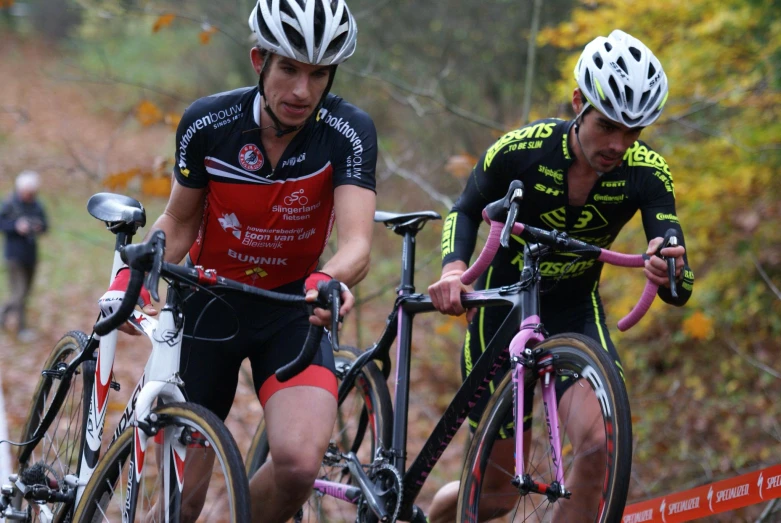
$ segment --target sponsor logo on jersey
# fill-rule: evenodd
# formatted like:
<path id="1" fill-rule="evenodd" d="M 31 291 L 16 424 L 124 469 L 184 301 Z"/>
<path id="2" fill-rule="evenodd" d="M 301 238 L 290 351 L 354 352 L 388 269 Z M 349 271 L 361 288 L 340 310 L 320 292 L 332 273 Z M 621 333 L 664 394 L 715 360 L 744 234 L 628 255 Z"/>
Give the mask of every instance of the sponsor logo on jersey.
<path id="1" fill-rule="evenodd" d="M 281 168 L 288 166 L 292 166 L 298 163 L 305 161 L 306 155 L 305 151 L 304 153 L 303 153 L 297 157 L 292 157 L 287 159 L 283 162 L 282 163 L 280 167 Z"/>
<path id="2" fill-rule="evenodd" d="M 559 189 L 551 188 L 539 183 L 534 185 L 535 190 L 537 190 L 546 194 L 556 196 L 563 194 L 563 190 Z"/>
<path id="3" fill-rule="evenodd" d="M 557 185 L 563 185 L 563 170 L 559 169 L 555 170 L 543 165 L 539 165 L 539 172 L 543 173 L 545 176 L 552 177 Z"/>
<path id="4" fill-rule="evenodd" d="M 179 145 L 179 164 L 180 171 L 185 176 L 189 175 L 186 164 L 186 156 L 187 148 L 196 132 L 212 124 L 215 129 L 231 121 L 238 119 L 242 113 L 242 104 L 237 104 L 227 109 L 214 112 L 210 112 L 206 115 L 194 121 L 183 133 Z"/>
<path id="5" fill-rule="evenodd" d="M 287 258 L 262 257 L 258 256 L 254 256 L 228 249 L 228 255 L 232 258 L 239 260 L 239 261 L 257 265 L 268 265 L 287 266 Z"/>
<path id="6" fill-rule="evenodd" d="M 316 122 L 322 121 L 343 135 L 351 143 L 353 150 L 353 154 L 347 158 L 347 163 L 348 169 L 347 176 L 354 178 L 361 178 L 362 170 L 362 157 L 364 150 L 361 137 L 350 124 L 350 122 L 340 117 L 336 117 L 330 114 L 326 108 L 321 108 L 317 115 Z"/>
<path id="7" fill-rule="evenodd" d="M 295 204 L 301 206 L 306 206 L 309 200 L 304 193 L 304 189 L 300 189 L 291 193 L 290 195 L 284 197 L 283 201 L 285 205 L 291 205 Z"/>
<path id="8" fill-rule="evenodd" d="M 594 200 L 599 202 L 610 203 L 619 203 L 625 199 L 625 195 L 621 194 L 622 195 L 608 195 L 594 194 Z"/>
<path id="9" fill-rule="evenodd" d="M 601 186 L 607 188 L 614 188 L 623 187 L 627 184 L 625 180 L 620 180 L 618 181 L 605 181 L 601 182 Z"/>
<path id="10" fill-rule="evenodd" d="M 679 223 L 679 220 L 676 215 L 672 214 L 657 213 L 656 218 L 657 220 L 662 221 L 670 221 L 675 223 Z"/>
<path id="11" fill-rule="evenodd" d="M 309 213 L 319 208 L 322 202 L 318 201 L 310 205 L 303 204 L 287 198 L 292 198 L 292 194 L 283 201 L 289 206 L 274 205 L 271 212 L 284 213 L 283 220 L 293 220 L 293 221 L 309 219 L 311 215 Z M 298 201 L 301 199 L 299 194 Z M 308 204 L 308 199 L 306 201 Z"/>
<path id="12" fill-rule="evenodd" d="M 488 169 L 496 155 L 506 147 L 508 151 L 512 151 L 520 149 L 533 149 L 540 148 L 542 144 L 542 140 L 530 144 L 522 143 L 524 144 L 516 143 L 529 139 L 544 139 L 551 136 L 557 123 L 540 123 L 524 127 L 510 132 L 501 137 L 494 145 L 490 147 L 486 153 L 484 163 L 484 170 Z"/>
<path id="13" fill-rule="evenodd" d="M 593 204 L 587 204 L 582 209 L 570 232 L 578 233 L 598 229 L 608 225 L 607 221 Z M 541 220 L 552 229 L 564 230 L 566 227 L 566 207 L 562 207 L 541 215 Z"/>
<path id="14" fill-rule="evenodd" d="M 225 232 L 230 231 L 236 238 L 241 239 L 241 225 L 236 216 L 234 212 L 230 214 L 225 214 L 221 217 L 217 219 Z"/>
<path id="15" fill-rule="evenodd" d="M 247 144 L 240 150 L 239 157 L 239 162 L 243 168 L 249 171 L 257 171 L 264 165 L 264 158 L 259 148 L 253 144 Z"/>

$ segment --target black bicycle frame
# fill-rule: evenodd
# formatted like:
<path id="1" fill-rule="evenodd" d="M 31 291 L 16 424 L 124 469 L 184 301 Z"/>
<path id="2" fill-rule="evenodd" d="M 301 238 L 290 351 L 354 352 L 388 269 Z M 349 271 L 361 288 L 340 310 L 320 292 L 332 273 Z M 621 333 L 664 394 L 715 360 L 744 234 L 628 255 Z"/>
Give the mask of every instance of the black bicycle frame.
<path id="1" fill-rule="evenodd" d="M 408 519 L 411 515 L 414 502 L 429 474 L 465 420 L 469 412 L 489 388 L 490 383 L 507 359 L 509 344 L 525 317 L 539 314 L 537 259 L 528 245 L 524 250 L 524 266 L 519 284 L 462 294 L 462 303 L 465 308 L 510 305 L 511 309 L 500 327 L 453 398 L 409 469 L 406 468 L 406 456 L 412 327 L 415 314 L 435 311 L 429 296 L 414 292 L 415 237 L 417 230 L 403 230 L 403 241 L 401 282 L 395 307 L 378 342 L 354 363 L 340 385 L 340 401 L 345 397 L 362 366 L 374 358 L 385 362 L 393 341 L 397 339 L 397 349 L 393 432 L 390 448 L 381 450 L 403 477 L 402 504 L 399 515 L 400 519 Z"/>

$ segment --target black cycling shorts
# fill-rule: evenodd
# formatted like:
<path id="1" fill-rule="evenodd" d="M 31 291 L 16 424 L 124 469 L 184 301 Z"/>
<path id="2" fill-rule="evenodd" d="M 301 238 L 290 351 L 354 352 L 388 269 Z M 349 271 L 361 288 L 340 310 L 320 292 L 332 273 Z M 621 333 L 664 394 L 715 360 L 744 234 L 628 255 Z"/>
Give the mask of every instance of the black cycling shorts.
<path id="1" fill-rule="evenodd" d="M 593 339 L 608 352 L 623 376 L 623 372 L 618 354 L 607 329 L 604 312 L 597 290 L 590 296 L 575 300 L 558 299 L 554 301 L 543 299 L 541 315 L 541 320 L 546 331 L 550 335 L 568 332 L 580 333 Z M 468 326 L 468 332 L 463 348 L 461 361 L 462 379 L 466 377 L 504 320 L 510 307 L 482 307 Z M 471 431 L 475 430 L 491 394 L 485 394 L 475 405 L 470 412 L 468 418 Z M 524 394 L 524 431 L 531 427 L 531 412 L 535 390 L 526 390 Z M 489 390 L 492 394 L 510 368 L 509 358 L 499 370 L 490 384 Z M 505 423 L 505 429 L 499 435 L 503 439 L 512 437 L 514 422 L 511 411 Z M 556 383 L 556 392 L 559 400 L 563 394 L 575 381 L 559 379 Z"/>
<path id="2" fill-rule="evenodd" d="M 265 304 L 257 298 L 227 294 L 223 296 L 227 303 L 199 290 L 187 297 L 184 307 L 186 321 L 181 356 L 180 373 L 185 385 L 186 400 L 205 406 L 214 412 L 223 420 L 228 416 L 235 396 L 241 364 L 246 357 L 250 360 L 255 390 L 263 406 L 274 393 L 282 389 L 302 385 L 309 385 L 327 390 L 336 398 L 337 386 L 332 348 L 327 335 L 323 336 L 319 350 L 312 363 L 304 372 L 284 383 L 279 383 L 274 374 L 277 369 L 294 360 L 303 347 L 309 328 L 308 314 L 304 309 Z M 279 292 L 303 294 L 303 283 L 300 281 L 274 289 Z M 233 337 L 225 341 L 209 341 L 194 339 L 193 335 L 198 338 L 219 339 Z"/>

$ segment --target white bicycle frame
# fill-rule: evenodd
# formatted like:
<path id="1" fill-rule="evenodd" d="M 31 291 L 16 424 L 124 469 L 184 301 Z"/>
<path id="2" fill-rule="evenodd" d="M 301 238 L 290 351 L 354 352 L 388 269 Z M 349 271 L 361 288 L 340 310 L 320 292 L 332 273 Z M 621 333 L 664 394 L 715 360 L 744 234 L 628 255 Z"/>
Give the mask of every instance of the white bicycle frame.
<path id="1" fill-rule="evenodd" d="M 128 321 L 138 330 L 149 338 L 152 344 L 152 350 L 142 375 L 132 394 L 115 430 L 110 445 L 114 442 L 130 423 L 134 426 L 134 455 L 128 458 L 133 460 L 133 481 L 128 481 L 126 497 L 133 503 L 125 503 L 124 522 L 129 516 L 128 507 L 134 507 L 149 437 L 137 422 L 147 422 L 156 398 L 165 403 L 186 401 L 180 388 L 183 384 L 179 376 L 180 355 L 183 329 L 175 326 L 174 311 L 166 305 L 161 311 L 158 320 L 136 310 Z M 114 330 L 100 339 L 94 386 L 90 402 L 84 450 L 81 457 L 75 506 L 79 503 L 85 487 L 94 472 L 99 460 L 112 377 L 118 331 Z M 179 494 L 183 486 L 183 475 L 186 446 L 178 440 L 182 428 L 165 433 L 162 461 L 168 468 L 174 459 L 177 465 L 173 467 Z M 170 471 L 165 470 L 164 506 L 171 507 L 171 496 Z M 110 282 L 123 264 L 118 250 L 115 250 Z"/>

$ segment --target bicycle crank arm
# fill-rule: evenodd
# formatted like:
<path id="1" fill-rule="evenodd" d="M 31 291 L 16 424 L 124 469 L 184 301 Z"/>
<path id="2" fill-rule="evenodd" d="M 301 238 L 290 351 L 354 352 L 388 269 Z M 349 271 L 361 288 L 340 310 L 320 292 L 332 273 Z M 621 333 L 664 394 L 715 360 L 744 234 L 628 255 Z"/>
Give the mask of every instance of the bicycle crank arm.
<path id="1" fill-rule="evenodd" d="M 382 505 L 373 491 L 371 482 L 362 467 L 357 457 L 352 451 L 345 455 L 347 466 L 354 478 L 356 479 L 369 507 L 382 523 L 390 520 L 388 513 Z"/>

